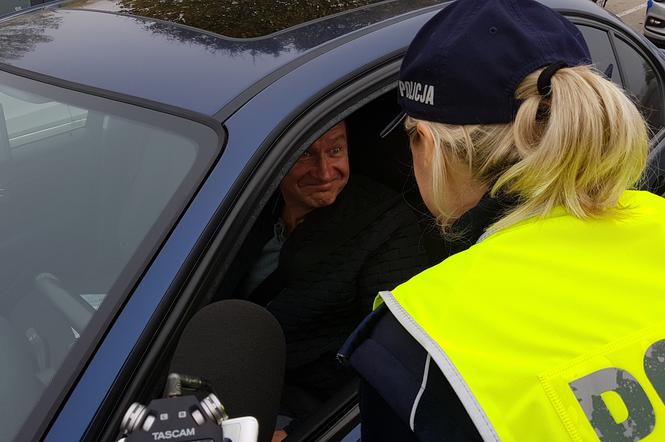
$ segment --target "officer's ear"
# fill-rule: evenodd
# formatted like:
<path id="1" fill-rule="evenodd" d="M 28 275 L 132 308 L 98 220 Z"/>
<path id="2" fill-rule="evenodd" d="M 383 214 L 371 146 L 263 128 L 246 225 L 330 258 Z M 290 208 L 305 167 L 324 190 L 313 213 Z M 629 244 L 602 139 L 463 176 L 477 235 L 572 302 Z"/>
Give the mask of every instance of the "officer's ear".
<path id="1" fill-rule="evenodd" d="M 424 122 L 418 122 L 412 130 L 410 134 L 410 138 L 412 153 L 416 156 L 420 157 L 427 165 L 431 164 L 433 153 L 435 146 L 433 135 L 431 131 Z"/>

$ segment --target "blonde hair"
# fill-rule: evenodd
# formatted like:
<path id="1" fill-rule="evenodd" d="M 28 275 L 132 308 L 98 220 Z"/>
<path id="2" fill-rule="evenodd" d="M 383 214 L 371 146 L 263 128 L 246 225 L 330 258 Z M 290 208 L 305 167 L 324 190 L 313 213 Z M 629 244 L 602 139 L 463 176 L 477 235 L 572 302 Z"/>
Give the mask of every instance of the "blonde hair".
<path id="1" fill-rule="evenodd" d="M 409 133 L 421 121 L 434 139 L 432 163 L 432 200 L 439 225 L 446 229 L 456 218 L 443 210 L 442 201 L 446 178 L 445 165 L 451 154 L 467 165 L 474 179 L 490 188 L 493 196 L 502 193 L 516 198 L 518 205 L 490 228 L 495 231 L 535 216 L 543 217 L 558 205 L 577 218 L 585 219 L 622 215 L 617 201 L 625 190 L 636 185 L 644 168 L 648 152 L 647 127 L 638 110 L 622 90 L 587 66 L 561 68 L 551 79 L 551 94 L 543 96 L 538 93 L 537 80 L 542 68 L 529 74 L 517 88 L 516 97 L 523 101 L 512 123 L 491 125 L 451 125 L 408 118 L 404 125 Z"/>

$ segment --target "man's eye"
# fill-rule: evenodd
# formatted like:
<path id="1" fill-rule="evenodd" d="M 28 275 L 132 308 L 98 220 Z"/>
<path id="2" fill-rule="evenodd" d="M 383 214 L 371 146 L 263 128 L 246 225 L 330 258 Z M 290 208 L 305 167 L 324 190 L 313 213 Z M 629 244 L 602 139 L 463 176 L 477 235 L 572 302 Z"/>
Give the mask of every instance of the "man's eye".
<path id="1" fill-rule="evenodd" d="M 304 151 L 300 158 L 301 160 L 310 158 L 311 156 L 312 158 L 312 153 L 308 151 Z"/>
<path id="2" fill-rule="evenodd" d="M 330 154 L 334 156 L 337 155 L 338 155 L 342 152 L 342 148 L 338 146 L 339 147 L 335 147 L 330 150 L 329 151 Z"/>

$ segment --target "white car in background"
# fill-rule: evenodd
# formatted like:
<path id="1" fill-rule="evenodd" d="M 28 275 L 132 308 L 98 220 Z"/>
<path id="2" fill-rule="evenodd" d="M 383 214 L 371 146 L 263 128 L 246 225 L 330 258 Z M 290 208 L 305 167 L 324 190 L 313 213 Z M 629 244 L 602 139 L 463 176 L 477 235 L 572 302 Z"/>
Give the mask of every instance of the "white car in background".
<path id="1" fill-rule="evenodd" d="M 665 0 L 647 0 L 647 8 L 644 27 L 644 35 L 653 42 L 660 45 L 665 45 Z"/>
<path id="2" fill-rule="evenodd" d="M 44 3 L 49 0 L 0 0 L 0 16 L 13 12 L 19 11 L 25 9 Z"/>

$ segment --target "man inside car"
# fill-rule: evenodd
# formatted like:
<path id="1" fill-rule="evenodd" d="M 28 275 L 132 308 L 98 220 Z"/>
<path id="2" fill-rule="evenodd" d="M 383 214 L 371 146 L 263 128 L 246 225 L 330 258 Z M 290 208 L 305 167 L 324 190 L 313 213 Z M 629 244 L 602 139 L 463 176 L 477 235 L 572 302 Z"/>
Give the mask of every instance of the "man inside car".
<path id="1" fill-rule="evenodd" d="M 233 289 L 233 283 L 228 277 L 226 290 L 267 307 L 283 327 L 287 344 L 287 355 L 285 385 L 282 403 L 285 411 L 298 420 L 312 413 L 319 405 L 352 379 L 352 374 L 339 366 L 335 359 L 337 350 L 360 320 L 370 312 L 377 290 L 396 286 L 428 266 L 427 257 L 421 244 L 421 235 L 416 218 L 398 193 L 357 173 L 350 174 L 347 129 L 343 120 L 327 131 L 304 152 L 280 183 L 280 191 L 266 207 L 241 250 L 229 274 L 242 276 Z"/>

